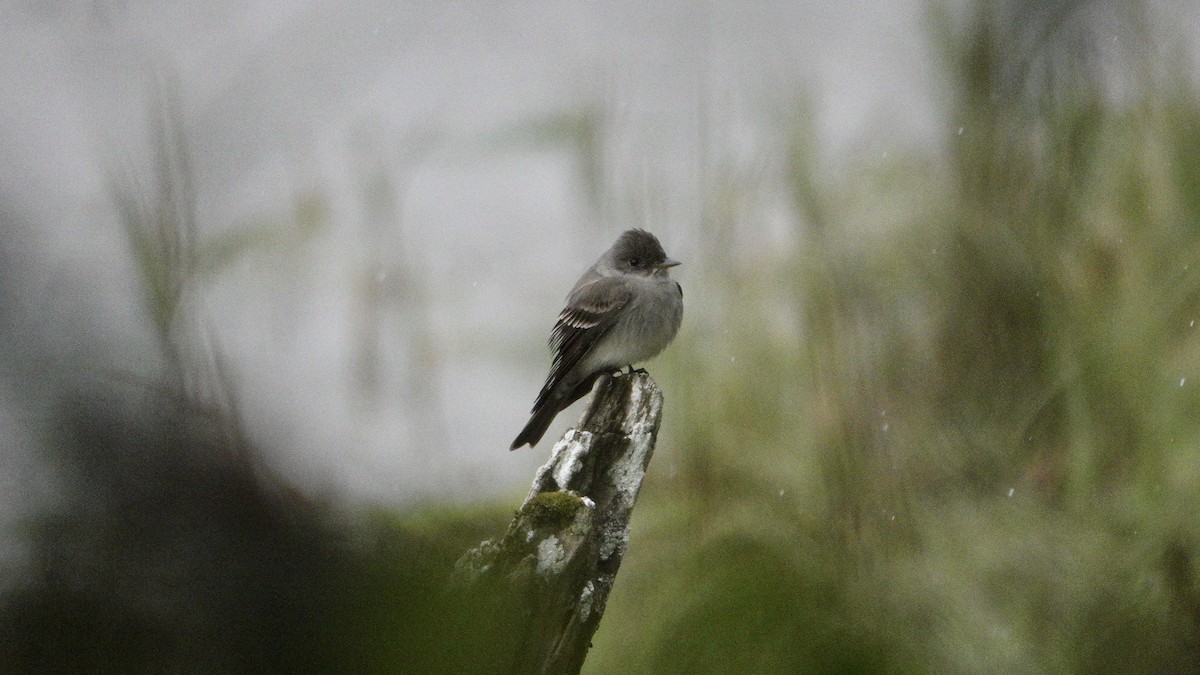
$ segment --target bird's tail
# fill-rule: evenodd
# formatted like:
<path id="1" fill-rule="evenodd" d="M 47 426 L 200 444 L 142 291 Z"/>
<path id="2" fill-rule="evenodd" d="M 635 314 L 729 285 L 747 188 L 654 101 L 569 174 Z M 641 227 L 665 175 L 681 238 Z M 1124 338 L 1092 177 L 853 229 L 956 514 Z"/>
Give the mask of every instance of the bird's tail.
<path id="1" fill-rule="evenodd" d="M 535 406 L 530 419 L 511 446 L 509 450 L 514 450 L 526 444 L 534 446 L 539 442 L 558 413 L 571 405 L 580 398 L 590 392 L 596 380 L 603 371 L 599 371 L 592 374 L 575 384 L 573 388 L 568 391 L 565 397 L 555 396 L 553 391 L 543 391 Z"/>
<path id="2" fill-rule="evenodd" d="M 558 413 L 561 409 L 550 401 L 534 410 L 528 422 L 514 441 L 510 450 L 514 450 L 526 444 L 534 446 L 539 442 Z"/>

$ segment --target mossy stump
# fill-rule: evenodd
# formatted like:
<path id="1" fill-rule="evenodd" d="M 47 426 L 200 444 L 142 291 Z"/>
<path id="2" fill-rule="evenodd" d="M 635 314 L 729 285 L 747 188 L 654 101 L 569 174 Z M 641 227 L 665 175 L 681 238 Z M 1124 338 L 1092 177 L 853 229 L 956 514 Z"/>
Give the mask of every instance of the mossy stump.
<path id="1" fill-rule="evenodd" d="M 645 371 L 600 378 L 590 403 L 576 428 L 568 430 L 554 448 L 549 461 L 539 469 L 527 497 L 501 540 L 489 540 L 463 555 L 456 565 L 454 592 L 466 594 L 486 636 L 480 643 L 494 653 L 495 672 L 530 673 L 579 673 L 628 545 L 629 519 L 653 452 L 662 411 L 662 392 Z"/>

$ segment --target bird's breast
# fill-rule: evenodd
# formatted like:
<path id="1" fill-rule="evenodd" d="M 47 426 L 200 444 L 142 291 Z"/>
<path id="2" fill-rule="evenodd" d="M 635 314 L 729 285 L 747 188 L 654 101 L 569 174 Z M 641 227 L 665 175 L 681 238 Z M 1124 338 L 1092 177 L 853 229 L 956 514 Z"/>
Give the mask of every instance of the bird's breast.
<path id="1" fill-rule="evenodd" d="M 623 310 L 622 315 L 587 360 L 592 371 L 604 368 L 614 368 L 647 360 L 659 354 L 673 339 L 677 333 L 682 319 L 682 301 L 677 284 L 669 278 L 638 279 L 634 285 L 634 296 Z"/>

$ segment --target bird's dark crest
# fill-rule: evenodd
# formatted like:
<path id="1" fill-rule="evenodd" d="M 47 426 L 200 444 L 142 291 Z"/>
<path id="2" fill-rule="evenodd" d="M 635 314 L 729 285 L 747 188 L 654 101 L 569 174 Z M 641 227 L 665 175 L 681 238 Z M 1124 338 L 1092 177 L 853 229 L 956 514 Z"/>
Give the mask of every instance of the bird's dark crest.
<path id="1" fill-rule="evenodd" d="M 621 234 L 614 247 L 620 259 L 636 253 L 645 253 L 655 260 L 666 260 L 666 254 L 661 244 L 655 235 L 642 229 L 630 229 Z"/>

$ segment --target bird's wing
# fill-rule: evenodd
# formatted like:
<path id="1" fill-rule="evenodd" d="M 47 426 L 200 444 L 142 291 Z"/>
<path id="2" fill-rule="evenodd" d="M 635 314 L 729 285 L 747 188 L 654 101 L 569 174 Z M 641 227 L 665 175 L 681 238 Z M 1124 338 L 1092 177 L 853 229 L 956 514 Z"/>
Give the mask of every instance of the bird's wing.
<path id="1" fill-rule="evenodd" d="M 549 344 L 554 354 L 551 369 L 544 386 L 534 406 L 535 411 L 544 404 L 552 392 L 584 358 L 614 324 L 621 310 L 630 300 L 633 293 L 619 277 L 601 277 L 576 289 L 568 299 L 566 306 L 561 312 L 549 339 Z"/>

